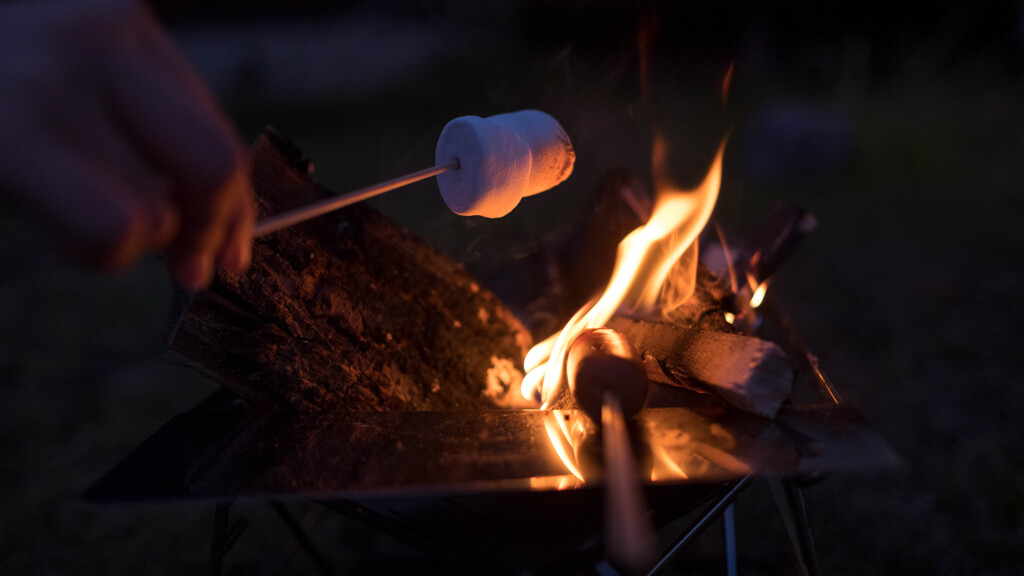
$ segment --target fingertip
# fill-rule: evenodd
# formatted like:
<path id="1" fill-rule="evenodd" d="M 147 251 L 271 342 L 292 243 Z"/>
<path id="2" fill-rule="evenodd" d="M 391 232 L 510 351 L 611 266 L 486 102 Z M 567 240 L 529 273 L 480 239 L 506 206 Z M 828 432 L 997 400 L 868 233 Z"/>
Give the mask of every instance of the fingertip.
<path id="1" fill-rule="evenodd" d="M 182 288 L 192 291 L 198 291 L 208 286 L 213 278 L 213 262 L 209 255 L 201 254 L 188 257 L 174 265 L 169 265 L 173 281 Z"/>
<path id="2" fill-rule="evenodd" d="M 217 266 L 225 270 L 234 273 L 239 273 L 243 272 L 247 269 L 250 262 L 251 256 L 248 246 L 239 242 L 231 242 L 225 246 L 217 256 Z"/>
<path id="3" fill-rule="evenodd" d="M 158 224 L 158 211 L 132 197 L 122 197 L 112 204 L 101 206 L 82 217 L 67 239 L 70 254 L 78 254 L 77 258 L 89 267 L 102 272 L 114 273 L 124 271 L 136 262 L 145 253 L 153 248 L 153 240 L 159 227 L 173 225 L 173 221 Z"/>
<path id="4" fill-rule="evenodd" d="M 242 226 L 236 244 L 239 256 L 237 263 L 236 272 L 244 272 L 250 266 L 252 258 L 252 231 L 254 223 L 250 217 Z"/>
<path id="5" fill-rule="evenodd" d="M 252 259 L 253 231 L 255 226 L 256 214 L 255 204 L 252 199 L 251 187 L 247 187 L 245 192 L 244 211 L 236 238 L 238 245 L 241 249 L 240 272 L 248 269 Z"/>
<path id="6" fill-rule="evenodd" d="M 151 216 L 153 224 L 152 227 L 153 235 L 152 246 L 154 250 L 164 250 L 171 244 L 176 237 L 180 228 L 181 223 L 179 214 L 175 207 L 168 201 L 162 201 L 155 205 Z"/>
<path id="7" fill-rule="evenodd" d="M 232 272 L 239 273 L 244 272 L 248 267 L 251 261 L 252 241 L 252 231 L 255 223 L 254 208 L 249 190 L 245 188 L 239 196 L 234 214 L 229 225 L 229 230 L 217 258 L 218 266 Z"/>

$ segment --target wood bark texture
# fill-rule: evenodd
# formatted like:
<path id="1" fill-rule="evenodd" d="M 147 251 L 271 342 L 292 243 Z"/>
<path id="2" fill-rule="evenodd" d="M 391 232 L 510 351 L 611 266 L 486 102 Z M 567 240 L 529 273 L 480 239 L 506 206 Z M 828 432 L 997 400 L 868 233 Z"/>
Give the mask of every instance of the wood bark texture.
<path id="1" fill-rule="evenodd" d="M 177 359 L 201 370 L 237 394 L 261 404 L 301 411 L 338 410 L 426 410 L 495 408 L 518 391 L 522 358 L 530 343 L 529 335 L 496 296 L 478 284 L 463 267 L 366 205 L 355 205 L 255 240 L 250 270 L 240 275 L 219 273 L 209 289 L 194 295 L 181 295 L 165 330 L 169 348 Z M 329 194 L 309 177 L 310 164 L 290 142 L 270 130 L 259 137 L 252 148 L 253 184 L 260 219 L 321 199 Z"/>
<path id="2" fill-rule="evenodd" d="M 672 385 L 697 388 L 713 393 L 736 407 L 769 419 L 774 418 L 782 404 L 790 395 L 795 377 L 795 369 L 787 354 L 776 344 L 755 337 L 730 333 L 695 329 L 673 324 L 637 321 L 624 318 L 615 318 L 607 325 L 622 333 L 640 352 L 650 379 Z"/>

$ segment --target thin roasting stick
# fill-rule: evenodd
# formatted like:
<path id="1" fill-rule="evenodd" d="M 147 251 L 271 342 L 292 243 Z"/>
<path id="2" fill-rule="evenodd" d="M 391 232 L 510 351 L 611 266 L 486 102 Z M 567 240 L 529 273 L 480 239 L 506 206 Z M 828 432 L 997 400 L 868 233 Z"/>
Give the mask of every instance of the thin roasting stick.
<path id="1" fill-rule="evenodd" d="M 629 573 L 638 573 L 649 567 L 655 559 L 655 539 L 653 527 L 646 515 L 647 508 L 637 475 L 635 460 L 630 444 L 626 421 L 619 402 L 612 392 L 605 392 L 601 413 L 601 417 L 605 471 L 605 511 L 606 551 L 610 559 Z"/>
<path id="2" fill-rule="evenodd" d="M 439 165 L 402 176 L 351 192 L 347 194 L 326 199 L 280 214 L 271 217 L 257 224 L 253 231 L 253 238 L 260 237 L 370 198 L 401 187 L 432 177 L 450 170 L 458 170 L 460 161 L 455 160 L 447 164 Z"/>

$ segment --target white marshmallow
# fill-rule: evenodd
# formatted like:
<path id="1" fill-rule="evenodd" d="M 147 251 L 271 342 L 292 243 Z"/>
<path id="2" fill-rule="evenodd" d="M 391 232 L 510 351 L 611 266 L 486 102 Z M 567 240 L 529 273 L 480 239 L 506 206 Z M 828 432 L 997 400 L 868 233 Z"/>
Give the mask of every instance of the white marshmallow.
<path id="1" fill-rule="evenodd" d="M 437 181 L 444 201 L 453 212 L 462 215 L 479 215 L 496 219 L 511 212 L 522 197 L 543 192 L 565 180 L 571 174 L 575 156 L 569 137 L 555 119 L 534 109 L 485 118 L 467 116 L 454 119 L 445 126 L 438 140 L 435 157 L 438 166 L 458 159 L 460 168 L 437 175 Z"/>
<path id="2" fill-rule="evenodd" d="M 546 113 L 535 110 L 524 110 L 517 112 L 490 116 L 488 120 L 514 131 L 529 148 L 531 152 L 531 161 L 530 176 L 524 196 L 529 196 L 546 191 L 567 179 L 574 167 L 575 153 L 568 135 L 556 120 Z"/>

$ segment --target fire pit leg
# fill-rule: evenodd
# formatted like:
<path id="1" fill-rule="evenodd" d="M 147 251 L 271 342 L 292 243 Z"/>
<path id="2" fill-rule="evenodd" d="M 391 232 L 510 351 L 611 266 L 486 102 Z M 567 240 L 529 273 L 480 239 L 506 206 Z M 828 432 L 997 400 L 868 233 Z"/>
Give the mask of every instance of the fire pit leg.
<path id="1" fill-rule="evenodd" d="M 735 483 L 731 489 L 708 509 L 695 525 L 672 545 L 670 549 L 659 558 L 658 562 L 648 571 L 646 576 L 652 576 L 660 572 L 675 555 L 685 546 L 696 538 L 708 525 L 728 508 L 742 490 L 746 488 L 753 476 L 746 476 Z"/>
<path id="2" fill-rule="evenodd" d="M 726 554 L 727 566 L 727 576 L 737 576 L 738 572 L 736 540 L 735 533 L 735 515 L 734 504 L 730 504 L 726 509 L 723 516 L 724 524 Z"/>
<path id="3" fill-rule="evenodd" d="M 820 572 L 802 494 L 799 488 L 791 478 L 768 478 L 768 483 L 788 535 L 800 569 L 799 573 L 804 576 L 819 576 Z"/>
<path id="4" fill-rule="evenodd" d="M 809 576 L 819 576 L 820 572 L 814 544 L 806 511 L 805 502 L 800 488 L 792 478 L 785 478 L 783 483 L 795 516 L 797 527 L 797 533 L 804 555 L 804 561 L 808 569 Z"/>
<path id="5" fill-rule="evenodd" d="M 223 569 L 223 560 L 226 552 L 227 530 L 229 515 L 230 502 L 226 503 L 219 503 L 216 505 L 213 532 L 209 557 L 209 572 L 210 576 L 221 576 Z"/>
<path id="6" fill-rule="evenodd" d="M 248 525 L 248 521 L 244 518 L 240 518 L 229 526 L 229 510 L 234 501 L 216 504 L 214 526 L 209 559 L 209 575 L 214 576 L 220 576 L 223 572 L 224 558 L 238 540 Z"/>
<path id="7" fill-rule="evenodd" d="M 279 501 L 272 501 L 271 505 L 275 511 L 291 532 L 294 540 L 307 555 L 313 563 L 318 573 L 324 576 L 330 576 L 332 572 L 331 568 L 306 534 L 306 527 L 299 523 L 284 504 Z M 303 522 L 312 525 L 320 517 L 320 508 L 314 508 L 314 512 L 305 518 Z M 314 502 L 313 506 L 317 506 Z"/>

